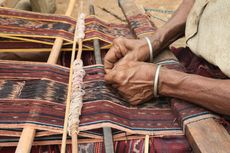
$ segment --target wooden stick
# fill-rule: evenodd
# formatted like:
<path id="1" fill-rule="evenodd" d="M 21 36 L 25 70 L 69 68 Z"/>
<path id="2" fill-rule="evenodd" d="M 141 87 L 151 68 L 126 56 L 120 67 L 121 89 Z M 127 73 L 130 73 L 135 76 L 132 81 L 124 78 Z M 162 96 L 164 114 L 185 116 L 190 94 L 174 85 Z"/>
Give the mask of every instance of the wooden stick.
<path id="1" fill-rule="evenodd" d="M 18 148 L 17 146 L 15 153 L 30 153 L 30 152 L 32 145 L 35 135 L 35 131 L 36 132 L 34 128 L 29 126 L 25 127 L 23 130 L 18 144 Z"/>
<path id="2" fill-rule="evenodd" d="M 76 137 L 78 137 L 76 132 L 74 133 L 73 133 L 71 137 L 73 138 L 71 138 L 72 142 L 72 153 L 78 153 L 78 138 Z"/>
<path id="3" fill-rule="evenodd" d="M 74 52 L 72 51 L 71 63 L 70 67 L 69 78 L 68 91 L 66 103 L 66 108 L 65 115 L 64 126 L 62 138 L 61 153 L 65 153 L 66 148 L 67 132 L 68 119 L 70 107 L 71 96 L 72 90 L 72 77 L 73 79 L 72 75 L 73 71 L 72 66 L 74 65 L 72 64 L 75 57 L 75 50 Z M 72 146 L 74 145 L 73 143 Z"/>
<path id="4" fill-rule="evenodd" d="M 48 61 L 47 63 L 50 64 L 56 64 L 59 56 L 60 54 L 61 48 L 63 43 L 63 39 L 59 37 L 55 39 L 53 47 L 49 56 Z M 67 10 L 65 14 L 67 16 L 71 16 L 71 14 L 73 11 L 75 4 L 76 0 L 70 0 Z"/>
<path id="5" fill-rule="evenodd" d="M 230 138 L 229 134 L 223 126 L 215 121 L 214 119 L 210 118 L 209 119 L 203 120 L 196 122 L 188 124 L 186 130 L 186 135 L 195 153 L 225 153 L 230 152 Z"/>
<path id="6" fill-rule="evenodd" d="M 145 138 L 145 147 L 144 150 L 145 148 L 144 153 L 149 153 L 149 135 L 146 135 Z"/>
<path id="7" fill-rule="evenodd" d="M 33 140 L 34 140 L 36 129 L 34 127 L 26 126 L 23 130 L 22 134 L 19 140 L 19 142 L 17 146 L 16 151 L 15 153 L 29 153 L 31 149 Z M 54 45 L 52 49 L 51 54 L 47 63 L 52 64 L 56 64 L 57 58 L 58 60 L 59 55 L 63 40 L 61 38 L 57 38 L 55 41 Z M 73 11 L 74 5 L 76 0 L 70 0 L 67 10 L 65 14 L 66 16 L 70 16 L 72 11 Z M 24 150 L 23 152 L 21 151 Z"/>
<path id="8" fill-rule="evenodd" d="M 113 142 L 112 131 L 111 127 L 103 127 L 104 142 L 105 148 L 105 152 L 108 153 L 114 153 L 114 146 Z"/>
<path id="9" fill-rule="evenodd" d="M 68 90 L 68 94 L 66 106 L 65 119 L 63 133 L 62 142 L 61 153 L 65 153 L 67 134 L 68 117 L 70 110 L 70 105 L 72 90 L 72 81 L 73 75 L 72 77 L 73 71 L 73 67 L 72 69 L 73 62 L 70 63 L 72 63 L 70 69 L 69 83 Z M 71 137 L 72 137 L 72 151 L 73 153 L 77 153 L 78 152 L 77 145 L 78 147 L 77 134 L 78 133 L 74 132 Z M 78 42 L 78 46 L 79 46 L 78 52 L 77 59 L 81 59 L 82 49 L 82 41 L 81 38 Z M 72 56 L 74 61 L 75 53 L 72 52 Z M 76 48 L 76 44 L 75 47 L 72 48 Z"/>
<path id="10" fill-rule="evenodd" d="M 78 41 L 78 47 L 77 60 L 79 60 L 81 59 L 82 51 L 82 39 L 77 39 L 76 34 L 77 30 L 76 28 L 75 32 L 73 45 L 71 57 L 70 71 L 69 76 L 68 92 L 66 104 L 65 118 L 64 123 L 63 135 L 62 138 L 61 153 L 65 153 L 66 148 L 67 134 L 68 118 L 70 111 L 70 107 L 72 91 L 72 87 L 73 73 L 73 65 L 75 57 L 76 49 L 76 44 Z M 78 133 L 74 132 L 72 134 L 72 152 L 74 153 L 78 153 L 78 145 L 77 134 Z M 82 12 L 83 8 L 83 3 L 81 0 L 80 8 L 80 12 Z M 75 130 L 74 128 L 73 131 Z M 80 16 L 80 13 L 79 14 Z M 76 26 L 77 28 L 77 25 Z"/>

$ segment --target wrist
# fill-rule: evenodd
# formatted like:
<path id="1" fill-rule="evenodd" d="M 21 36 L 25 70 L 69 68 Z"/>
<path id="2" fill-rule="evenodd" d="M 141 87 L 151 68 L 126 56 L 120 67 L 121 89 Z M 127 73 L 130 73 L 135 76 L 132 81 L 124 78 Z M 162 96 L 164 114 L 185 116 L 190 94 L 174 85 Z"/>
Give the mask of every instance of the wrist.
<path id="1" fill-rule="evenodd" d="M 154 97 L 157 97 L 155 98 L 159 97 L 158 87 L 159 85 L 158 86 L 159 82 L 159 81 L 161 66 L 163 65 L 157 65 L 157 66 L 154 77 L 154 82 L 153 93 Z"/>
<path id="2" fill-rule="evenodd" d="M 138 60 L 143 61 L 150 61 L 150 48 L 146 39 L 144 38 L 139 40 L 141 41 L 140 45 L 141 44 L 139 49 L 137 50 L 139 50 L 141 55 L 140 54 L 140 59 Z M 150 42 L 151 44 L 151 40 L 150 38 Z"/>
<path id="3" fill-rule="evenodd" d="M 164 49 L 164 48 L 163 44 L 164 46 L 165 34 L 165 30 L 163 29 L 158 29 L 155 34 L 150 37 L 147 37 L 150 39 L 152 48 L 152 54 L 154 58 L 160 51 Z"/>
<path id="4" fill-rule="evenodd" d="M 167 96 L 176 97 L 180 97 L 179 95 L 181 91 L 184 92 L 182 88 L 182 90 L 180 89 L 184 81 L 183 81 L 187 76 L 188 74 L 174 70 L 169 69 L 165 68 L 162 68 L 161 70 L 161 74 L 159 80 L 158 88 L 158 92 L 160 95 Z"/>

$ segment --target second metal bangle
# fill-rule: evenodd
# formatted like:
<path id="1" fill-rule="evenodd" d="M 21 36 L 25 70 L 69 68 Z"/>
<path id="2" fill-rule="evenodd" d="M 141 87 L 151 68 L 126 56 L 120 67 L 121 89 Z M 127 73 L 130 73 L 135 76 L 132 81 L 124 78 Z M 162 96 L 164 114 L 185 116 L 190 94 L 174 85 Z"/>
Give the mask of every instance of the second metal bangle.
<path id="1" fill-rule="evenodd" d="M 155 74 L 154 82 L 154 86 L 153 91 L 154 97 L 157 97 L 155 98 L 159 97 L 158 92 L 158 88 L 159 78 L 161 65 L 157 65 L 157 68 Z"/>
<path id="2" fill-rule="evenodd" d="M 150 57 L 150 61 L 152 64 L 153 60 L 153 50 L 151 42 L 149 38 L 147 37 L 145 37 L 146 42 L 147 41 L 149 49 Z"/>

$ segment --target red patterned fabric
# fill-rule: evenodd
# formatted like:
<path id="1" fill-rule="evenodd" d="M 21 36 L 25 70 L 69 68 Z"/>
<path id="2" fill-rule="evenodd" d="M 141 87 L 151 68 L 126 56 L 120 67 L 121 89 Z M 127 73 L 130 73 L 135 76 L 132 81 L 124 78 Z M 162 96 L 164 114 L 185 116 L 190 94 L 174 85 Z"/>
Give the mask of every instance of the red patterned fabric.
<path id="1" fill-rule="evenodd" d="M 201 58 L 197 56 L 194 53 L 193 54 L 189 48 L 176 48 L 172 47 L 171 50 L 177 57 L 180 63 L 186 68 L 186 72 L 189 73 L 196 74 L 207 77 L 219 79 L 230 79 L 225 75 L 223 74 L 219 68 L 211 64 L 204 59 Z M 229 133 L 230 135 L 230 117 L 228 116 L 223 116 L 223 118 L 219 121 L 226 129 Z M 176 99 L 172 100 L 172 105 L 181 105 L 182 108 L 183 102 L 184 101 L 174 100 Z M 189 107 L 188 105 L 184 106 L 188 108 L 187 109 L 188 111 Z M 186 108 L 185 108 L 181 111 L 186 111 Z M 178 113 L 178 115 L 180 119 L 182 118 Z"/>
<path id="2" fill-rule="evenodd" d="M 209 63 L 205 60 L 197 56 L 193 53 L 191 51 L 189 48 L 176 48 L 172 47 L 171 50 L 175 55 L 183 66 L 186 68 L 186 72 L 189 73 L 196 74 L 207 77 L 222 79 L 226 79 L 228 77 L 222 73 L 219 68 Z"/>
<path id="3" fill-rule="evenodd" d="M 193 73 L 209 77 L 220 78 L 228 78 L 222 74 L 218 69 L 218 68 L 211 65 L 204 60 L 197 57 L 188 50 L 188 48 L 184 49 L 175 49 L 173 50 L 176 54 L 181 62 L 187 69 L 187 73 Z M 172 137 L 150 138 L 150 153 L 188 153 L 193 152 L 188 142 L 185 137 L 181 136 L 176 136 Z M 121 141 L 114 143 L 116 153 L 144 153 L 144 139 L 140 139 L 139 140 Z M 190 107 L 195 107 L 191 104 L 185 104 L 185 102 L 177 99 L 172 99 L 172 106 L 174 113 L 177 113 L 178 118 L 177 118 L 179 122 L 182 122 L 184 117 L 183 114 L 188 113 L 195 113 L 190 111 Z M 104 153 L 103 143 L 90 143 L 86 144 L 79 144 L 79 152 L 81 153 L 85 152 L 86 153 Z M 54 153 L 59 152 L 60 146 L 36 146 L 32 148 L 32 153 Z M 223 119 L 218 121 L 225 126 L 228 131 L 230 131 L 230 123 Z M 0 153 L 10 153 L 15 151 L 14 148 L 4 148 L 0 150 Z M 72 146 L 68 145 L 68 152 L 70 152 Z M 188 56 L 185 55 L 188 54 Z"/>
<path id="4" fill-rule="evenodd" d="M 179 136 L 175 137 L 171 137 L 159 138 L 155 138 L 150 140 L 150 153 L 190 153 L 192 152 L 192 148 L 190 146 L 188 142 L 184 136 L 179 137 Z"/>
<path id="5" fill-rule="evenodd" d="M 152 153 L 189 153 L 193 152 L 187 141 L 185 137 L 181 136 L 180 136 L 175 137 L 154 138 L 150 138 L 150 145 L 149 152 Z M 120 141 L 114 143 L 115 153 L 144 153 L 144 139 L 140 139 L 136 140 Z M 105 151 L 104 146 L 102 142 L 98 143 L 79 144 L 79 153 L 105 153 Z M 59 153 L 60 151 L 60 145 L 50 145 L 48 146 L 34 146 L 31 151 L 31 153 Z M 0 153 L 14 153 L 16 148 L 10 147 L 6 148 L 1 148 Z M 67 153 L 71 153 L 71 145 L 67 145 Z"/>

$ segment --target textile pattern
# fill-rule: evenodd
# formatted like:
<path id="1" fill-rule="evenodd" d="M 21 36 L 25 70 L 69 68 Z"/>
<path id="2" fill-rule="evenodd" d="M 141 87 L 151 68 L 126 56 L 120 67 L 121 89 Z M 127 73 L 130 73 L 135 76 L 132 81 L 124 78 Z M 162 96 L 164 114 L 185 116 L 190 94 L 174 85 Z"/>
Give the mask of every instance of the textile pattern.
<path id="1" fill-rule="evenodd" d="M 7 128 L 8 132 L 15 129 L 19 131 L 27 124 L 33 125 L 38 131 L 47 132 L 46 137 L 35 138 L 35 141 L 52 141 L 49 132 L 52 132 L 57 134 L 61 133 L 64 115 L 66 94 L 67 90 L 66 88 L 68 79 L 68 68 L 40 63 L 18 62 L 11 62 L 10 66 L 8 61 L 0 61 L 0 79 L 2 80 L 0 83 L 1 88 L 0 109 L 0 122 L 3 132 Z M 85 66 L 86 76 L 84 82 L 85 90 L 87 94 L 84 96 L 82 114 L 80 117 L 80 132 L 79 136 L 84 139 L 86 137 L 93 138 L 102 137 L 103 133 L 102 132 L 101 127 L 105 125 L 112 127 L 114 135 L 120 136 L 126 133 L 130 134 L 153 135 L 156 137 L 167 136 L 183 135 L 183 129 L 180 122 L 180 118 L 186 120 L 186 117 L 193 118 L 199 117 L 207 113 L 207 111 L 199 108 L 199 107 L 185 103 L 182 107 L 189 107 L 189 112 L 183 112 L 183 117 L 180 116 L 181 110 L 181 105 L 175 105 L 176 109 L 172 109 L 174 106 L 174 102 L 172 106 L 171 103 L 170 98 L 164 97 L 157 100 L 152 100 L 148 103 L 143 104 L 136 107 L 131 106 L 121 97 L 115 92 L 117 91 L 104 82 L 104 70 L 102 65 Z M 172 62 L 166 62 L 165 66 L 179 70 L 184 70 L 177 62 L 170 61 Z M 1 138 L 1 143 L 12 141 L 13 142 L 17 142 L 19 138 Z M 60 135 L 59 137 L 53 139 L 60 139 Z"/>
<path id="2" fill-rule="evenodd" d="M 0 8 L 0 38 L 1 36 L 0 42 L 3 41 L 5 42 L 0 44 L 2 44 L 0 49 L 8 49 L 8 47 L 12 49 L 14 45 L 16 50 L 17 48 L 16 46 L 21 46 L 18 48 L 23 48 L 27 49 L 31 47 L 36 48 L 34 47 L 40 48 L 44 47 L 40 44 L 47 45 L 45 46 L 51 48 L 53 44 L 55 38 L 60 37 L 64 39 L 64 45 L 67 45 L 66 48 L 71 48 L 70 44 L 72 43 L 73 37 L 76 21 L 70 17 L 57 15 L 51 15 L 35 13 L 28 12 L 17 10 L 2 8 Z M 95 16 L 88 16 L 86 19 L 86 29 L 85 31 L 86 35 L 83 46 L 86 49 L 93 49 L 92 39 L 99 39 L 101 48 L 108 48 L 111 44 L 113 39 L 120 36 L 124 36 L 128 38 L 134 38 L 134 36 L 130 30 L 127 24 L 118 24 L 108 23 L 100 19 Z M 8 46 L 10 43 L 13 46 Z M 38 42 L 39 44 L 34 44 Z"/>
<path id="3" fill-rule="evenodd" d="M 190 153 L 193 151 L 192 150 L 184 136 L 178 136 L 174 137 L 153 138 L 150 139 L 149 153 Z M 139 139 L 135 140 L 130 140 L 118 141 L 114 142 L 114 145 L 115 153 L 144 153 L 144 139 Z M 104 145 L 103 142 L 95 142 L 97 143 L 93 143 L 79 144 L 78 151 L 79 149 L 79 153 L 105 153 Z M 33 146 L 31 152 L 32 153 L 59 153 L 60 151 L 60 145 L 48 145 L 46 146 Z M 0 150 L 0 153 L 12 153 L 16 150 L 15 149 L 14 147 L 5 147 Z M 67 145 L 67 153 L 71 153 L 71 145 Z"/>
<path id="4" fill-rule="evenodd" d="M 211 64 L 204 59 L 195 55 L 189 48 L 172 48 L 171 50 L 177 57 L 180 62 L 185 68 L 187 73 L 200 75 L 206 77 L 218 79 L 229 79 L 226 75 L 222 73 L 220 69 L 212 64 Z M 172 99 L 172 105 L 177 114 L 179 123 L 182 124 L 186 118 L 189 118 L 189 116 L 194 116 L 194 114 L 196 114 L 191 106 L 193 107 L 193 104 L 189 104 L 185 101 L 176 99 Z M 217 121 L 224 126 L 229 133 L 230 133 L 230 123 L 229 116 L 223 116 L 219 114 L 218 114 L 221 118 Z M 207 111 L 203 111 L 204 115 L 209 112 Z M 183 115 L 187 112 L 190 112 L 190 115 L 186 114 L 187 115 Z M 205 110 L 204 108 L 200 108 L 200 110 Z"/>

